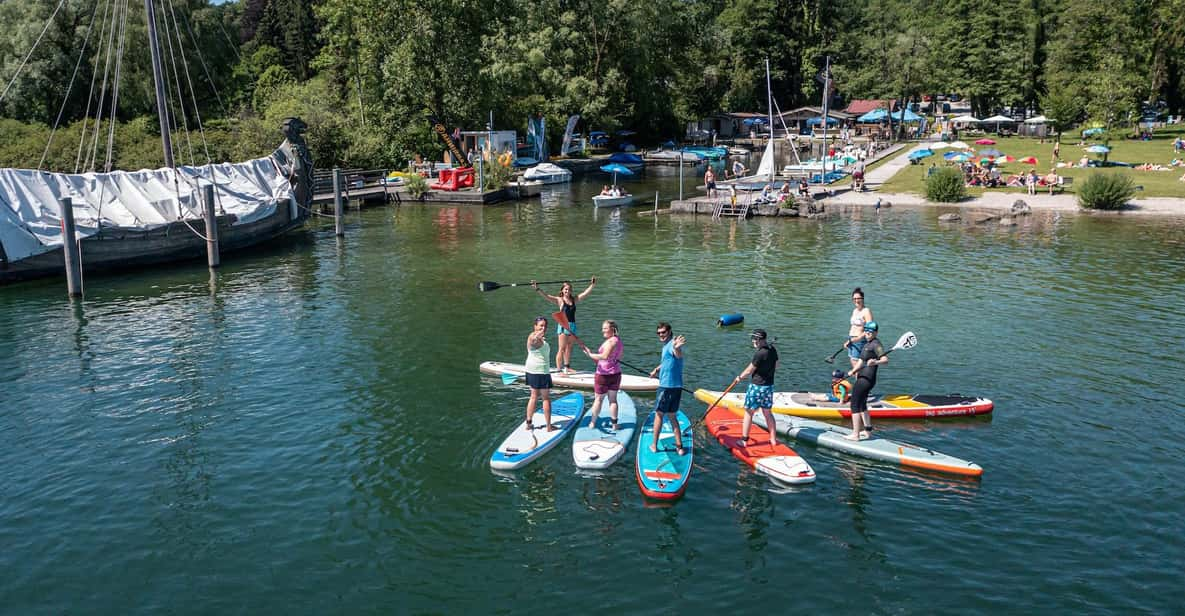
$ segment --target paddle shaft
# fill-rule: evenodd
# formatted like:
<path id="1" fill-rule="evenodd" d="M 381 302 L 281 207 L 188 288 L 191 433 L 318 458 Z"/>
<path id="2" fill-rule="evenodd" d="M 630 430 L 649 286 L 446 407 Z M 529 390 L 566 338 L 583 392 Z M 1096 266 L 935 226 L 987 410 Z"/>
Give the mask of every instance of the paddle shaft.
<path id="1" fill-rule="evenodd" d="M 738 382 L 737 380 L 733 380 L 729 385 L 713 403 L 709 406 L 707 410 L 695 423 L 697 425 L 703 421 L 707 416 L 735 386 Z"/>
<path id="2" fill-rule="evenodd" d="M 533 282 L 500 283 L 489 281 L 485 281 L 478 284 L 481 291 L 490 291 L 505 287 L 531 286 Z M 582 279 L 569 281 L 564 280 L 552 281 L 538 281 L 534 283 L 538 285 L 547 284 L 561 284 L 565 282 L 581 283 L 591 281 L 591 279 Z"/>

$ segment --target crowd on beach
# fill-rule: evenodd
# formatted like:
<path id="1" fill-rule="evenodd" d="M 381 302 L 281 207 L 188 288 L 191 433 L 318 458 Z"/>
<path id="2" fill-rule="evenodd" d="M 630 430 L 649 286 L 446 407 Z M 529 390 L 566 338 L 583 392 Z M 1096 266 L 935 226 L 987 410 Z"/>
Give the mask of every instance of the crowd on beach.
<path id="1" fill-rule="evenodd" d="M 618 431 L 618 395 L 621 386 L 622 366 L 643 372 L 623 361 L 624 347 L 617 322 L 605 319 L 601 325 L 601 342 L 595 351 L 579 338 L 576 320 L 576 306 L 590 295 L 596 284 L 596 277 L 592 275 L 587 289 L 575 295 L 571 282 L 563 282 L 558 295 L 547 294 L 533 280 L 531 286 L 539 295 L 559 309 L 551 315 L 556 322 L 557 349 L 554 364 L 560 374 L 571 374 L 571 352 L 576 346 L 595 364 L 594 399 L 590 412 L 589 428 L 596 428 L 603 407 L 607 405 L 609 414 L 608 431 Z M 854 432 L 845 438 L 860 440 L 871 438 L 872 427 L 868 410 L 868 397 L 876 383 L 878 367 L 888 362 L 887 352 L 877 338 L 879 327 L 864 299 L 864 291 L 858 287 L 850 295 L 854 305 L 841 351 L 847 352 L 851 369 L 832 371 L 830 392 L 819 395 L 821 400 L 850 404 Z M 661 348 L 659 365 L 648 372 L 649 377 L 658 379 L 651 451 L 656 451 L 663 421 L 670 422 L 675 438 L 676 453 L 681 456 L 686 454 L 677 418 L 682 397 L 685 336 L 675 334 L 669 322 L 659 321 L 655 330 Z M 751 360 L 732 381 L 726 392 L 746 380 L 750 380 L 745 395 L 740 447 L 748 446 L 754 412 L 761 412 L 769 429 L 769 445 L 777 444 L 774 418 L 772 414 L 775 374 L 779 365 L 779 354 L 765 329 L 754 329 L 749 336 L 754 352 Z M 552 432 L 550 391 L 552 387 L 550 344 L 546 341 L 550 322 L 547 316 L 537 316 L 526 342 L 526 382 L 530 390 L 525 419 L 528 429 L 535 429 L 533 418 L 536 408 L 542 406 L 545 430 Z"/>

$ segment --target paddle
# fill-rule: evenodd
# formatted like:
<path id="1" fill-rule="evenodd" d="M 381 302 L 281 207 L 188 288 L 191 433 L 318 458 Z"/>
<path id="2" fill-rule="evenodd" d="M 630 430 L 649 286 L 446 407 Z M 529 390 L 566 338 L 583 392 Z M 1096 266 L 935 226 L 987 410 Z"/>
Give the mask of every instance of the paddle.
<path id="1" fill-rule="evenodd" d="M 483 281 L 478 284 L 479 291 L 486 292 L 498 289 L 504 287 L 508 287 L 531 286 L 532 282 L 505 283 L 501 283 L 490 281 Z M 534 283 L 539 285 L 548 284 L 559 284 L 569 281 L 542 281 Z M 582 282 L 588 282 L 592 279 L 582 279 L 580 280 L 575 280 L 569 282 L 575 283 Z"/>
<path id="2" fill-rule="evenodd" d="M 706 412 L 697 420 L 693 426 L 701 423 L 707 416 L 735 386 L 738 381 L 734 380 L 708 408 Z"/>
<path id="3" fill-rule="evenodd" d="M 903 349 L 909 349 L 914 347 L 917 343 L 916 335 L 912 332 L 906 332 L 901 336 L 896 344 L 890 349 L 886 351 L 886 355 L 894 350 Z M 827 363 L 833 363 L 836 356 L 846 349 L 842 347 L 823 361 Z"/>

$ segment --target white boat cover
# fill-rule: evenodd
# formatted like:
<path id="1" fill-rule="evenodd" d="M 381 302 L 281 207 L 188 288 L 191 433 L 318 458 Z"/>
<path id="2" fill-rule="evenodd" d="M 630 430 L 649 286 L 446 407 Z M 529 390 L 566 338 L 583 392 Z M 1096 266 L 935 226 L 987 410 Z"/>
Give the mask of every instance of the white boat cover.
<path id="1" fill-rule="evenodd" d="M 529 180 L 540 177 L 559 176 L 571 176 L 571 171 L 551 163 L 541 163 L 526 170 L 523 177 Z"/>
<path id="2" fill-rule="evenodd" d="M 202 166 L 102 173 L 64 174 L 22 169 L 0 169 L 0 242 L 9 261 L 13 262 L 54 249 L 63 244 L 59 200 L 71 198 L 77 231 L 80 237 L 92 236 L 101 226 L 147 230 L 179 220 L 202 218 L 201 187 L 213 182 L 218 212 L 237 216 L 236 224 L 249 223 L 271 215 L 279 201 L 285 203 L 296 199 L 289 178 L 292 170 L 280 166 L 279 161 L 288 159 L 275 155 L 239 163 L 225 163 Z"/>

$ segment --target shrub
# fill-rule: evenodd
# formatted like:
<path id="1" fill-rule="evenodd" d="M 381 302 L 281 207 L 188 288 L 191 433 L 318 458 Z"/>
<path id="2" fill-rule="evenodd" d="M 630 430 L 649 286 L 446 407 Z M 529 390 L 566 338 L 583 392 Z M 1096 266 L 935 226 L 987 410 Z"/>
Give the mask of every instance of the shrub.
<path id="1" fill-rule="evenodd" d="M 504 156 L 490 156 L 485 159 L 483 163 L 484 185 L 484 190 L 497 190 L 505 187 L 513 176 L 513 170 L 511 162 L 512 156 L 502 155 Z"/>
<path id="2" fill-rule="evenodd" d="M 1102 173 L 1097 172 L 1090 175 L 1077 190 L 1080 206 L 1087 209 L 1110 210 L 1118 210 L 1125 206 L 1135 192 L 1135 188 L 1132 178 L 1125 174 Z"/>
<path id="3" fill-rule="evenodd" d="M 928 200 L 936 202 L 957 202 L 967 197 L 963 174 L 959 169 L 947 167 L 936 170 L 926 181 L 925 193 Z"/>
<path id="4" fill-rule="evenodd" d="M 429 191 L 427 179 L 421 176 L 417 173 L 411 173 L 404 178 L 404 186 L 413 198 L 420 199 Z"/>

